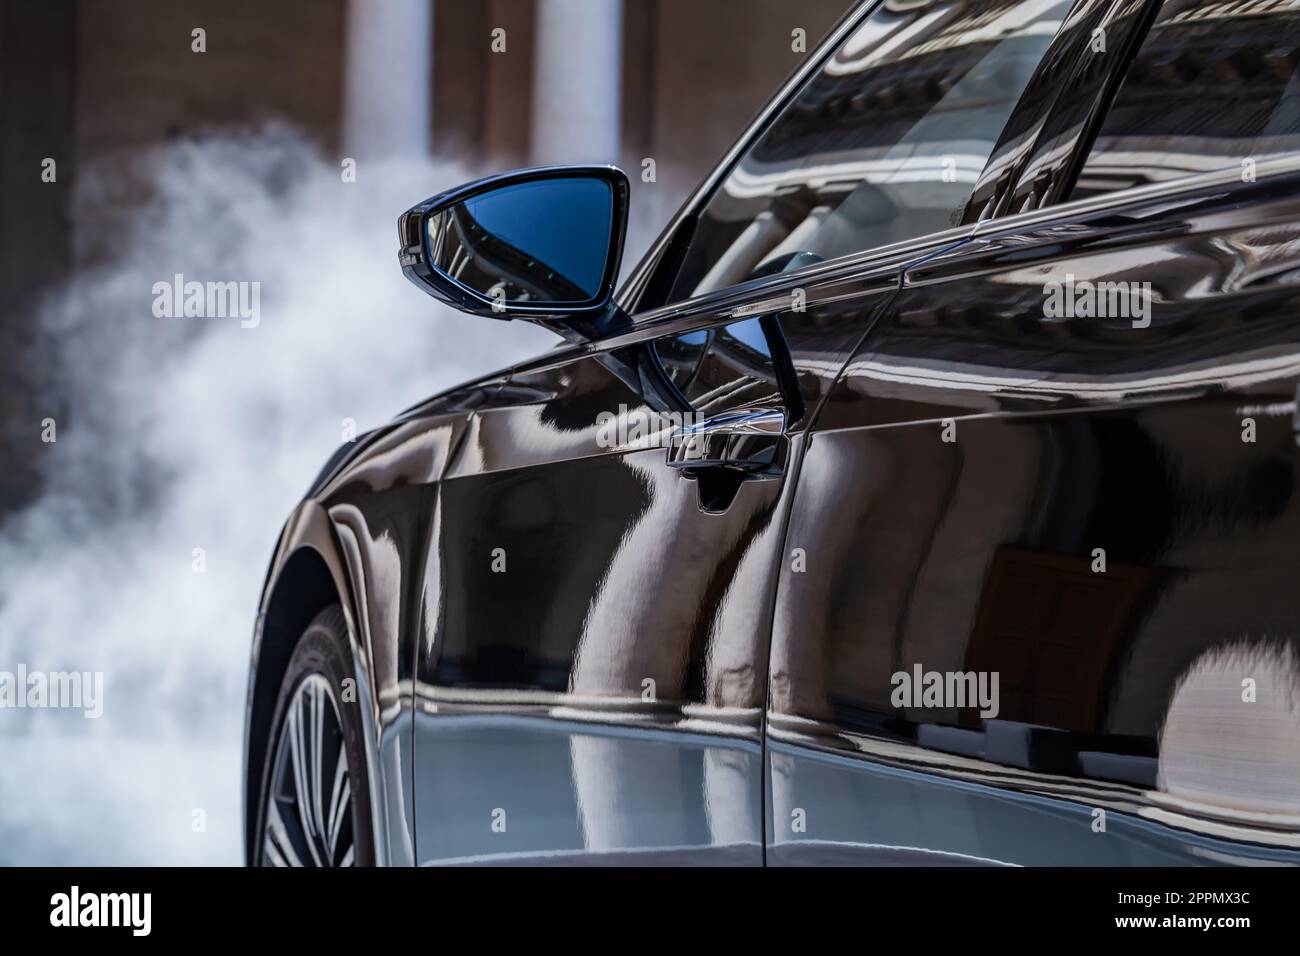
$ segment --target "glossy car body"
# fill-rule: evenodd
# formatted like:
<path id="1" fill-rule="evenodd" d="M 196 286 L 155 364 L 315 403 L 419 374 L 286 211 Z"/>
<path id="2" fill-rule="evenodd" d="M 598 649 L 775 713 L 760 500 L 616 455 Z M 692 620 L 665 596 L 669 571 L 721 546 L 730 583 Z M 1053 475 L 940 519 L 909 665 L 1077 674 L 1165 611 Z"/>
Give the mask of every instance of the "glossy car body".
<path id="1" fill-rule="evenodd" d="M 1044 48 L 951 225 L 784 271 L 680 295 L 679 281 L 711 199 L 807 86 L 878 17 L 968 16 L 972 33 L 1018 4 L 866 3 L 849 13 L 683 208 L 618 294 L 631 325 L 440 394 L 337 452 L 286 525 L 272 561 L 257 623 L 248 700 L 246 806 L 255 808 L 275 692 L 296 638 L 319 609 L 340 602 L 348 623 L 362 707 L 379 862 L 402 865 L 494 862 L 1162 865 L 1300 860 L 1300 779 L 1293 698 L 1300 613 L 1300 512 L 1296 500 L 1296 391 L 1300 378 L 1300 161 L 1285 155 L 1242 164 L 1083 188 L 1131 172 L 1121 148 L 1094 162 L 1124 83 L 1153 82 L 1181 31 L 1229 26 L 1265 45 L 1300 30 L 1300 10 L 1206 3 L 1192 16 L 1150 0 L 1076 0 L 1042 37 Z M 785 448 L 772 472 L 742 480 L 681 471 L 638 423 L 675 406 L 668 390 L 706 416 L 779 408 Z M 895 676 L 916 670 L 1001 675 L 998 716 L 982 719 L 973 708 L 894 702 Z M 1046 307 L 1049 285 L 1067 297 L 1090 282 L 1135 291 L 1134 311 L 1117 318 Z"/>

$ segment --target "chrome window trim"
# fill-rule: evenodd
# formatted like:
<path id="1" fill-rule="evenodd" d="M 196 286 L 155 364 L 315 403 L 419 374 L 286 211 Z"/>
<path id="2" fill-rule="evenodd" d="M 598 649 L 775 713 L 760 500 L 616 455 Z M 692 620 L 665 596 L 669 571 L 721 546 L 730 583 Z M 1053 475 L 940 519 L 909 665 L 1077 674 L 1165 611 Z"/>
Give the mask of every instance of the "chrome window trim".
<path id="1" fill-rule="evenodd" d="M 900 288 L 904 268 L 931 254 L 938 253 L 960 242 L 972 239 L 977 224 L 971 223 L 849 256 L 816 264 L 807 269 L 760 278 L 687 300 L 671 303 L 638 315 L 633 328 L 589 343 L 560 342 L 556 349 L 510 367 L 510 375 L 532 373 L 558 367 L 577 359 L 601 354 L 670 335 L 710 328 L 732 321 L 777 313 L 790 308 L 790 292 L 797 287 L 805 292 L 806 309 L 860 296 L 859 291 L 845 292 L 841 284 L 886 275 Z"/>
<path id="2" fill-rule="evenodd" d="M 798 270 L 750 280 L 697 296 L 672 302 L 635 316 L 638 328 L 679 313 L 713 312 L 737 317 L 775 310 L 758 308 L 766 303 L 754 303 L 757 297 L 771 297 L 795 288 L 804 288 L 808 293 L 807 306 L 822 301 L 813 295 L 814 287 L 870 273 L 875 265 L 895 267 L 904 264 L 928 251 L 974 237 L 977 224 L 970 223 L 813 264 Z M 728 307 L 729 300 L 739 300 Z"/>
<path id="3" fill-rule="evenodd" d="M 974 225 L 974 238 L 982 238 L 992 233 L 1034 226 L 1060 219 L 1069 219 L 1145 201 L 1180 198 L 1185 195 L 1216 186 L 1235 186 L 1243 184 L 1240 167 L 1229 167 L 1161 182 L 1115 190 L 1104 194 L 1052 205 L 1029 211 L 982 220 Z M 1300 153 L 1261 161 L 1255 168 L 1255 182 L 1300 172 Z"/>

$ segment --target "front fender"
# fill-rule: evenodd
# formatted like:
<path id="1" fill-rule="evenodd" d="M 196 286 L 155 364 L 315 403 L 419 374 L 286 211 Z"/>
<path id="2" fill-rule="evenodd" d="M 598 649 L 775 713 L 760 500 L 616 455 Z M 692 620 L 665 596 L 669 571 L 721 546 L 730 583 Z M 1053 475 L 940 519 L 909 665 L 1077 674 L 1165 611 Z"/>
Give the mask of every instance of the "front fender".
<path id="1" fill-rule="evenodd" d="M 346 516 L 340 528 L 320 501 L 309 498 L 301 503 L 286 522 L 270 564 L 254 628 L 245 716 L 243 802 L 246 861 L 253 859 L 257 807 L 271 721 L 282 677 L 299 636 L 319 611 L 333 603 L 340 604 L 347 626 L 358 701 L 360 706 L 377 863 L 401 865 L 405 858 L 413 857 L 411 832 L 400 809 L 409 802 L 402 779 L 392 781 L 384 771 L 385 736 L 389 750 L 398 745 L 401 702 L 381 701 L 375 675 L 374 644 L 364 609 L 367 565 Z M 400 808 L 394 820 L 393 807 Z"/>

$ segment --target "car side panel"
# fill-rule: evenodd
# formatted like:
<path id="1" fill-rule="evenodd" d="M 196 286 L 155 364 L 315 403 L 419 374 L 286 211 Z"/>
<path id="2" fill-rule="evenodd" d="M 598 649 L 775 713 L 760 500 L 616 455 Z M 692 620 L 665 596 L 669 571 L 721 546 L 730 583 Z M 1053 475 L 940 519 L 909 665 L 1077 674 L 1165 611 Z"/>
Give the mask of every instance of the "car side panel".
<path id="1" fill-rule="evenodd" d="M 632 417 L 646 402 L 596 357 L 581 357 L 515 376 L 492 405 L 478 414 L 470 437 L 441 487 L 429 546 L 431 580 L 438 594 L 419 653 L 415 714 L 418 859 L 423 864 L 568 861 L 585 858 L 651 862 L 680 854 L 716 863 L 761 861 L 760 723 L 765 680 L 766 638 L 751 616 L 770 580 L 781 482 L 747 483 L 724 515 L 705 515 L 696 507 L 695 486 L 666 466 L 663 446 L 628 452 L 601 445 L 602 422 Z"/>
<path id="2" fill-rule="evenodd" d="M 1295 401 L 1300 361 L 1300 176 L 1191 189 L 1137 191 L 1103 206 L 1077 207 L 986 225 L 974 240 L 907 270 L 903 290 L 857 353 L 811 429 L 785 547 L 808 548 L 809 574 L 782 573 L 771 645 L 769 862 L 808 862 L 815 843 L 837 859 L 897 863 L 897 853 L 944 854 L 1000 863 L 1117 864 L 1300 862 L 1300 794 L 1290 689 L 1300 677 L 1300 504 L 1295 493 Z M 895 696 L 918 665 L 926 672 L 1000 674 L 998 713 Z M 1120 282 L 1149 301 L 1149 314 L 1055 314 L 1047 302 L 1068 283 Z"/>

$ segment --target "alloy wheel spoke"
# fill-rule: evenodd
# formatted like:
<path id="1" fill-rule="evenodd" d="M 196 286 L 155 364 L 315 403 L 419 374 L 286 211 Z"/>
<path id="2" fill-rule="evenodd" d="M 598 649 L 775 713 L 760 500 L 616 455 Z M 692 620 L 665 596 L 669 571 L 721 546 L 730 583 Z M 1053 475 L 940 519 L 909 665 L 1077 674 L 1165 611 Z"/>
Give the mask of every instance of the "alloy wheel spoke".
<path id="1" fill-rule="evenodd" d="M 291 838 L 280 815 L 277 803 L 273 798 L 268 804 L 268 816 L 264 846 L 274 865 L 278 866 L 301 867 L 302 863 L 295 849 Z"/>
<path id="2" fill-rule="evenodd" d="M 354 865 L 355 850 L 349 825 L 352 801 L 347 759 L 338 711 L 330 685 L 322 675 L 312 673 L 298 687 L 288 707 L 278 740 L 263 840 L 263 862 L 273 866 L 303 866 Z"/>
<path id="3" fill-rule="evenodd" d="M 330 858 L 333 859 L 336 853 L 338 837 L 346 814 L 350 809 L 350 783 L 347 773 L 347 763 L 344 747 L 341 741 L 338 752 L 330 803 L 327 843 Z"/>
<path id="4" fill-rule="evenodd" d="M 324 865 L 317 848 L 319 842 L 312 810 L 312 797 L 315 787 L 312 779 L 313 749 L 311 716 L 309 704 L 312 694 L 309 682 L 295 699 L 295 719 L 291 737 L 292 743 L 291 755 L 294 761 L 295 789 L 294 811 L 306 837 L 307 847 L 314 865 L 319 867 Z"/>

